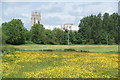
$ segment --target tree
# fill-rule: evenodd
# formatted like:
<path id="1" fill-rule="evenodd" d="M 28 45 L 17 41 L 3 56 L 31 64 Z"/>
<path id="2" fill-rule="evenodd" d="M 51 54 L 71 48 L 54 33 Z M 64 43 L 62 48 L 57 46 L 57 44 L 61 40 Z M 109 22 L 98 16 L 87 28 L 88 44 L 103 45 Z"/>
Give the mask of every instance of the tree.
<path id="1" fill-rule="evenodd" d="M 62 31 L 62 30 L 58 28 L 54 28 L 53 30 L 54 40 L 56 44 L 64 44 L 64 31 Z"/>
<path id="2" fill-rule="evenodd" d="M 56 44 L 55 39 L 55 35 L 54 35 L 52 30 L 45 29 L 45 34 L 46 40 L 45 38 L 46 44 Z"/>
<path id="3" fill-rule="evenodd" d="M 11 21 L 7 23 L 3 23 L 2 26 L 2 30 L 3 34 L 7 36 L 7 38 L 6 43 L 9 44 L 24 44 L 25 42 L 25 38 L 24 34 L 25 28 L 24 29 L 23 24 L 21 20 L 19 19 L 15 19 L 11 20 Z"/>
<path id="4" fill-rule="evenodd" d="M 6 44 L 7 37 L 2 31 L 2 27 L 0 27 L 0 41 L 1 43 L 0 44 L 2 45 Z"/>
<path id="5" fill-rule="evenodd" d="M 118 36 L 119 30 L 119 26 L 118 22 L 119 24 L 118 20 L 119 22 L 118 18 L 119 20 L 118 16 L 119 17 L 117 13 L 112 13 L 114 14 L 110 15 L 107 13 L 106 13 L 102 16 L 100 12 L 98 15 L 93 15 L 85 17 L 82 19 L 81 20 L 79 25 L 79 29 L 78 33 L 80 33 L 82 41 L 82 43 L 87 44 L 94 44 L 92 43 L 97 44 L 116 44 L 114 43 L 118 44 L 119 43 L 118 40 L 119 42 L 118 38 L 119 34 Z"/>
<path id="6" fill-rule="evenodd" d="M 37 44 L 45 44 L 45 29 L 42 24 L 37 24 L 33 25 L 30 31 L 31 33 L 31 41 L 32 41 Z"/>

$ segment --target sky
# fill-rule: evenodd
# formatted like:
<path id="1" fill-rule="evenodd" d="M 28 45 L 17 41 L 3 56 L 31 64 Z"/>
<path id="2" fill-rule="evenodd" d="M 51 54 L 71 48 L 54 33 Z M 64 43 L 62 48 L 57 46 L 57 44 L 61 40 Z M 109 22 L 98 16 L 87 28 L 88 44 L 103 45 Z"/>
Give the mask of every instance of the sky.
<path id="1" fill-rule="evenodd" d="M 5 0 L 0 3 L 0 9 L 2 9 L 0 13 L 2 20 L 0 24 L 4 22 L 7 22 L 12 20 L 13 19 L 21 19 L 24 24 L 25 28 L 26 27 L 29 31 L 31 27 L 31 16 L 32 12 L 37 11 L 41 13 L 41 20 L 42 18 L 41 24 L 43 24 L 45 28 L 50 29 L 52 29 L 56 27 L 59 27 L 64 24 L 69 23 L 73 24 L 72 29 L 73 30 L 78 30 L 78 26 L 80 22 L 80 21 L 83 17 L 88 16 L 92 14 L 96 15 L 100 13 L 104 14 L 106 12 L 110 14 L 111 14 L 115 12 L 115 14 L 118 10 L 118 0 L 88 0 L 90 1 L 82 0 L 75 0 L 77 1 L 70 0 L 67 2 L 68 0 L 59 0 L 61 1 L 53 0 L 54 1 L 46 0 L 47 1 L 39 0 L 40 1 L 34 0 L 29 0 L 29 3 L 28 0 L 16 0 L 18 1 L 12 0 Z"/>
<path id="2" fill-rule="evenodd" d="M 118 2 L 120 0 L 0 0 L 0 1 L 5 2 Z"/>

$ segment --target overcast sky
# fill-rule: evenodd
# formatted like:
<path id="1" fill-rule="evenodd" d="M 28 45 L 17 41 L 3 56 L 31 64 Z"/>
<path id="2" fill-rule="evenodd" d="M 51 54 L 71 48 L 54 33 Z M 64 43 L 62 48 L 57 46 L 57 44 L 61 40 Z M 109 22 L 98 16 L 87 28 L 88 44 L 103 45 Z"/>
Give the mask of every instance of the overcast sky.
<path id="1" fill-rule="evenodd" d="M 30 29 L 30 25 L 31 25 L 30 21 L 31 17 L 31 13 L 34 11 L 38 11 L 40 12 L 42 17 L 42 21 L 41 23 L 45 25 L 45 27 L 49 29 L 53 29 L 55 27 L 59 27 L 63 24 L 67 23 L 71 23 L 74 24 L 72 28 L 73 30 L 77 30 L 79 28 L 77 27 L 80 21 L 83 17 L 88 16 L 92 14 L 98 15 L 96 14 L 101 13 L 103 13 L 102 14 L 106 12 L 111 14 L 118 11 L 118 0 L 89 0 L 88 2 L 85 0 L 80 0 L 82 1 L 77 0 L 73 2 L 73 0 L 70 0 L 71 1 L 67 2 L 68 0 L 65 0 L 66 2 L 63 2 L 63 0 L 60 0 L 59 2 L 55 0 L 53 0 L 54 2 L 49 1 L 51 0 L 46 0 L 46 2 L 42 0 L 37 1 L 35 0 L 29 0 L 33 2 L 28 2 L 27 1 L 28 0 L 16 0 L 19 2 L 15 2 L 15 0 L 4 0 L 4 2 L 2 2 L 2 7 L 0 3 L 0 7 L 2 10 L 2 22 L 7 22 L 14 18 L 14 19 L 18 19 L 18 18 L 22 20 L 24 24 L 24 26 L 28 29 Z M 1 16 L 1 11 L 0 14 Z"/>

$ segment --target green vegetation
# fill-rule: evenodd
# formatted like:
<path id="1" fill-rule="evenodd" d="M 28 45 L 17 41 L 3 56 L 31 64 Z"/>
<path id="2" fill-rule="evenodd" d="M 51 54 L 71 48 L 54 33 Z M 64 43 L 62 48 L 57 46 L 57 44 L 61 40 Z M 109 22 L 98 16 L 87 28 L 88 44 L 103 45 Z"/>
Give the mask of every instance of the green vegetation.
<path id="1" fill-rule="evenodd" d="M 2 48 L 1 52 L 4 54 L 9 54 L 7 53 L 14 54 L 14 51 L 20 51 L 20 49 L 16 48 L 12 45 L 3 45 Z M 1 47 L 0 46 L 0 48 L 1 48 Z"/>
<path id="2" fill-rule="evenodd" d="M 118 14 L 114 13 L 110 15 L 106 12 L 102 17 L 101 14 L 88 16 L 83 18 L 80 22 L 79 27 L 79 31 L 77 32 L 70 31 L 70 38 L 69 36 L 70 45 L 65 45 L 67 44 L 68 36 L 68 30 L 63 31 L 63 30 L 56 28 L 52 30 L 45 29 L 43 25 L 41 24 L 37 24 L 33 25 L 30 31 L 24 28 L 22 21 L 18 19 L 14 19 L 11 21 L 7 23 L 3 23 L 1 28 L 0 29 L 2 29 L 2 43 L 4 44 L 2 48 L 2 53 L 4 53 L 2 59 L 3 78 L 117 78 L 118 76 L 118 62 L 119 54 L 114 54 L 119 52 L 118 51 L 118 46 L 117 44 L 119 43 L 118 38 L 119 38 L 118 33 L 119 33 L 118 26 Z"/>
<path id="3" fill-rule="evenodd" d="M 120 22 L 118 22 L 118 20 L 120 16 L 116 13 L 110 14 L 106 13 L 102 16 L 101 14 L 88 16 L 81 19 L 79 25 L 79 29 L 78 31 L 74 31 L 70 30 L 69 33 L 69 41 L 70 45 L 65 45 L 67 44 L 68 36 L 68 30 L 64 31 L 58 28 L 54 28 L 53 30 L 49 30 L 44 28 L 44 25 L 40 24 L 36 24 L 31 27 L 30 31 L 27 30 L 23 25 L 22 21 L 19 19 L 14 19 L 9 22 L 2 23 L 2 27 L 0 27 L 0 38 L 2 38 L 2 44 L 3 42 L 2 50 L 1 50 L 3 54 L 2 60 L 3 78 L 117 78 L 118 76 L 118 64 L 120 61 L 118 60 L 119 56 L 119 54 L 114 54 L 119 52 L 118 49 L 119 39 L 120 35 L 117 34 L 120 32 L 119 28 Z M 105 54 L 107 53 L 112 53 L 110 54 Z M 2 32 L 1 34 L 1 30 L 2 28 Z"/>
<path id="4" fill-rule="evenodd" d="M 50 50 L 48 51 L 52 50 L 51 51 L 57 50 L 55 51 L 64 51 L 66 49 L 74 49 L 75 51 L 79 51 L 83 50 L 84 51 L 95 52 L 110 53 L 118 53 L 118 45 L 43 45 L 31 44 L 27 44 L 25 45 L 17 45 L 15 46 L 14 44 L 14 47 L 20 49 L 20 50 L 33 51 L 43 51 L 41 50 L 45 51 L 43 50 Z"/>
<path id="5" fill-rule="evenodd" d="M 43 25 L 39 24 L 34 24 L 36 25 L 32 26 L 30 33 L 31 31 L 31 41 L 32 41 L 37 44 L 44 44 L 45 40 L 44 42 L 46 36 L 45 35 L 44 30 L 45 32 L 45 27 L 44 29 Z"/>
<path id="6" fill-rule="evenodd" d="M 118 58 L 118 54 L 114 54 L 96 53 L 90 53 L 72 52 L 50 52 L 32 51 L 16 51 L 15 54 L 7 54 L 3 55 L 3 56 L 2 60 L 3 78 L 118 78 L 118 62 L 119 62 Z"/>
<path id="7" fill-rule="evenodd" d="M 119 26 L 118 19 L 119 17 L 117 13 L 114 13 L 110 15 L 107 13 L 106 13 L 102 16 L 101 14 L 88 16 L 81 19 L 79 26 L 79 31 L 73 32 L 75 31 L 70 30 L 69 36 L 69 40 L 70 44 L 108 44 L 106 45 L 114 44 L 114 45 L 119 43 L 119 39 L 120 35 L 118 35 L 119 31 Z M 12 44 L 26 44 L 30 43 L 41 44 L 48 44 L 61 45 L 65 45 L 67 44 L 68 36 L 68 30 L 63 31 L 63 30 L 56 28 L 52 30 L 45 29 L 43 24 L 36 24 L 32 26 L 30 31 L 24 28 L 22 21 L 19 19 L 13 19 L 12 21 L 5 23 L 2 24 L 2 33 L 3 43 Z"/>
<path id="8" fill-rule="evenodd" d="M 118 14 L 116 13 L 112 13 L 114 14 L 110 15 L 107 13 L 106 13 L 102 16 L 101 14 L 88 16 L 83 18 L 82 20 L 81 18 L 81 21 L 79 25 L 80 28 L 79 31 L 81 38 L 82 41 L 84 41 L 84 43 L 89 44 L 118 44 L 119 42 L 118 37 L 120 37 L 120 35 L 118 35 L 119 31 L 118 16 Z"/>
<path id="9" fill-rule="evenodd" d="M 19 19 L 13 19 L 13 20 L 7 23 L 3 23 L 2 26 L 2 39 L 6 40 L 4 42 L 8 44 L 24 44 L 25 42 L 25 37 L 24 33 L 25 35 L 25 30 L 26 30 L 23 26 L 23 24 L 21 20 Z"/>

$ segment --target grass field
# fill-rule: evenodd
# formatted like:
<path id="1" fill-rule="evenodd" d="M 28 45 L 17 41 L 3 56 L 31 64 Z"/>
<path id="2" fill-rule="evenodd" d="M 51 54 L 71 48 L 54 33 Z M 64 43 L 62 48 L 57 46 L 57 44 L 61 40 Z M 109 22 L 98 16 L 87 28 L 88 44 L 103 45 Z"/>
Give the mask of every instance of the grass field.
<path id="1" fill-rule="evenodd" d="M 69 45 L 71 46 L 65 45 L 19 45 L 20 46 L 14 46 L 22 50 L 28 50 L 26 51 L 18 51 L 12 52 L 15 54 L 4 54 L 2 57 L 2 64 L 3 74 L 3 78 L 117 78 L 118 76 L 118 62 L 120 62 L 118 58 L 119 58 L 119 54 L 113 53 L 118 51 L 118 46 L 116 45 Z M 40 51 L 38 50 L 48 49 L 52 49 L 57 50 L 55 49 L 60 49 L 65 50 L 63 49 L 68 49 L 71 48 L 77 50 L 83 50 L 92 51 L 90 52 L 77 52 L 71 51 L 73 52 L 67 51 L 69 52 L 59 51 L 52 52 L 46 51 Z M 34 51 L 31 51 L 32 50 Z M 93 52 L 95 53 L 92 53 Z M 98 52 L 100 53 L 97 53 Z"/>
<path id="2" fill-rule="evenodd" d="M 48 49 L 54 50 L 58 50 L 59 51 L 60 50 L 61 51 L 65 49 L 69 49 L 82 50 L 93 52 L 95 52 L 99 53 L 97 52 L 102 53 L 100 52 L 105 53 L 117 53 L 118 51 L 118 45 L 43 45 L 29 44 L 31 45 L 27 44 L 29 45 L 25 45 L 15 46 L 15 47 L 20 49 L 29 51 L 30 49 L 30 51 L 33 50 L 33 51 L 36 50 L 36 51 L 41 50 L 50 50 Z"/>

